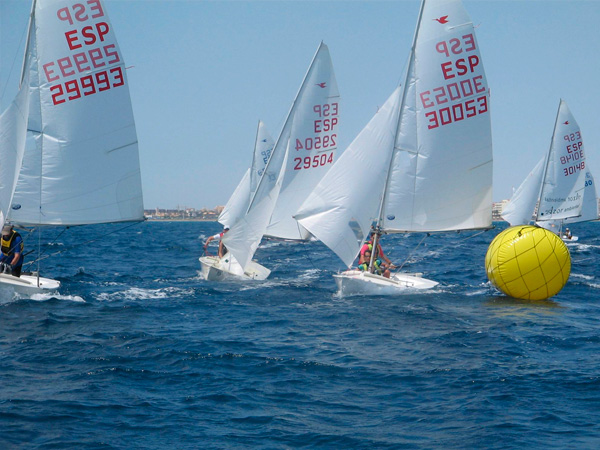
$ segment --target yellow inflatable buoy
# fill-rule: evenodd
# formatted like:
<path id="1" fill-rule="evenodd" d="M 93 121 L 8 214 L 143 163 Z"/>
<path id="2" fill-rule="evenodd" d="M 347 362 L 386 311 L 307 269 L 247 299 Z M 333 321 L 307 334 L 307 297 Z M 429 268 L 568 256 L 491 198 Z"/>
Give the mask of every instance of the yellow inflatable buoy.
<path id="1" fill-rule="evenodd" d="M 507 295 L 518 299 L 541 300 L 549 298 L 557 294 L 565 285 L 570 275 L 571 263 L 569 251 L 561 239 L 554 233 L 543 228 L 532 226 L 516 226 L 507 229 L 497 235 L 488 248 L 485 259 L 485 265 L 488 278 L 493 285 Z"/>

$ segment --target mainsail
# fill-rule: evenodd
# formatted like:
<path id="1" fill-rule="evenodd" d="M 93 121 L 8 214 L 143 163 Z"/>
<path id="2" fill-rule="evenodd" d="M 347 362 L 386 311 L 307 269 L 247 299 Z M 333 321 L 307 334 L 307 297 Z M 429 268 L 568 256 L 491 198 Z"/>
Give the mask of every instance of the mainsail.
<path id="1" fill-rule="evenodd" d="M 586 174 L 585 188 L 584 188 L 582 209 L 581 210 L 579 216 L 564 219 L 561 223 L 567 224 L 572 223 L 576 223 L 595 220 L 599 219 L 598 199 L 597 192 L 595 188 L 594 179 L 589 170 Z"/>
<path id="2" fill-rule="evenodd" d="M 557 115 L 551 144 L 546 164 L 545 172 L 539 197 L 539 204 L 535 221 L 562 219 L 578 216 L 581 210 L 583 202 L 583 193 L 585 186 L 586 166 L 584 148 L 580 128 L 565 102 L 561 98 Z"/>
<path id="3" fill-rule="evenodd" d="M 276 154 L 268 164 L 271 171 L 276 167 L 281 167 L 279 176 L 281 185 L 273 211 L 265 234 L 272 237 L 297 240 L 307 239 L 310 235 L 299 226 L 293 215 L 323 176 L 335 162 L 338 139 L 340 98 L 332 63 L 327 45 L 321 43 L 310 70 L 301 93 L 296 99 L 293 110 L 278 140 L 275 150 Z"/>
<path id="4" fill-rule="evenodd" d="M 223 240 L 230 252 L 244 268 L 249 263 L 265 233 L 282 238 L 297 239 L 309 237 L 305 231 L 301 229 L 292 217 L 292 215 L 326 170 L 333 165 L 337 141 L 337 131 L 339 108 L 339 95 L 328 48 L 325 44 L 321 43 L 311 63 L 295 99 L 245 215 L 233 225 Z"/>
<path id="5" fill-rule="evenodd" d="M 74 0 L 35 0 L 30 22 L 21 87 L 29 90 L 28 133 L 27 145 L 10 212 L 10 221 L 23 225 L 72 225 L 139 220 L 143 220 L 143 204 L 137 138 L 124 61 L 103 3 L 99 0 L 82 3 Z"/>
<path id="6" fill-rule="evenodd" d="M 501 216 L 512 225 L 525 224 L 533 220 L 543 226 L 551 228 L 553 223 L 563 222 L 568 219 L 577 222 L 577 218 L 581 215 L 585 197 L 596 197 L 593 179 L 586 167 L 584 148 L 580 128 L 565 102 L 561 99 L 559 105 L 551 142 L 547 155 L 538 163 L 532 172 L 523 182 L 511 198 Z M 594 214 L 589 206 L 587 215 Z M 589 194 L 586 185 L 591 187 Z M 594 200 L 587 200 L 592 204 Z"/>
<path id="7" fill-rule="evenodd" d="M 446 1 L 423 1 L 403 83 L 352 143 L 303 204 L 295 216 L 301 225 L 332 249 L 348 265 L 352 264 L 374 220 L 385 232 L 420 231 L 442 231 L 491 227 L 492 183 L 492 150 L 488 87 L 473 25 L 459 0 Z M 360 184 L 355 180 L 360 173 Z"/>

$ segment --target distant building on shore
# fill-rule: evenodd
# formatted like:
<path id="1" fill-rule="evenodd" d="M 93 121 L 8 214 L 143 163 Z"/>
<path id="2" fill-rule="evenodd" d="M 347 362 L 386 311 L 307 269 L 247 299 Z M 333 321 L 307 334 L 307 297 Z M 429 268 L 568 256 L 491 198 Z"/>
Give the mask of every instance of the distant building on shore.
<path id="1" fill-rule="evenodd" d="M 144 210 L 144 215 L 147 220 L 188 220 L 211 221 L 216 221 L 218 218 L 224 207 L 222 206 L 218 206 L 213 209 L 201 208 L 203 209 L 188 208 L 184 207 L 175 209 L 163 209 L 157 208 Z"/>
<path id="2" fill-rule="evenodd" d="M 147 220 L 188 220 L 211 221 L 217 221 L 218 217 L 225 206 L 216 206 L 215 208 L 210 210 L 206 208 L 199 209 L 182 207 L 184 208 L 168 209 L 159 209 L 159 208 L 144 210 L 144 215 Z M 509 204 L 509 200 L 501 200 L 503 201 L 493 203 L 492 212 L 492 221 L 504 221 L 501 215 L 505 207 Z"/>

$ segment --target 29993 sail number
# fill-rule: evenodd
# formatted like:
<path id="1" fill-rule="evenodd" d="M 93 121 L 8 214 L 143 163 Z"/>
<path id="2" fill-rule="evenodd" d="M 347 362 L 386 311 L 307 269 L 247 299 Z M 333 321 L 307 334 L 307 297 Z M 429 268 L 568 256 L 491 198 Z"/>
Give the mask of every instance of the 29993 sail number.
<path id="1" fill-rule="evenodd" d="M 301 158 L 294 158 L 294 170 L 298 170 L 314 168 L 322 166 L 333 163 L 334 159 L 334 155 L 333 151 L 328 153 L 322 153 L 318 155 L 308 156 Z"/>
<path id="2" fill-rule="evenodd" d="M 121 67 L 115 67 L 111 69 L 98 72 L 80 78 L 67 81 L 63 83 L 51 86 L 50 89 L 52 96 L 53 104 L 56 105 L 63 103 L 68 100 L 73 100 L 107 90 L 116 87 L 124 85 L 125 83 Z"/>

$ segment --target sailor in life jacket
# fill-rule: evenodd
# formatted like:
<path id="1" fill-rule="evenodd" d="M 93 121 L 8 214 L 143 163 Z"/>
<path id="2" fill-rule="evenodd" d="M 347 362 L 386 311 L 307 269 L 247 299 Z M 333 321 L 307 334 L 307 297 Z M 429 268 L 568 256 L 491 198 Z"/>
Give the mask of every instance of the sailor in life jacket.
<path id="1" fill-rule="evenodd" d="M 5 225 L 2 229 L 1 243 L 0 270 L 3 273 L 7 273 L 19 277 L 21 273 L 24 257 L 23 253 L 24 245 L 23 240 L 19 233 L 14 230 L 12 225 Z"/>
<path id="2" fill-rule="evenodd" d="M 373 264 L 373 273 L 389 278 L 391 274 L 389 269 L 392 269 L 396 267 L 384 253 L 380 244 L 380 240 L 378 237 Z M 360 251 L 359 268 L 361 270 L 367 270 L 370 259 L 370 254 L 373 249 L 373 240 L 376 233 L 372 231 L 369 240 L 362 246 Z M 366 253 L 369 253 L 369 259 L 364 258 Z M 364 269 L 360 267 L 364 264 Z"/>
<path id="3" fill-rule="evenodd" d="M 358 269 L 362 271 L 368 271 L 369 266 L 371 257 L 371 251 L 372 245 L 369 245 L 369 248 L 367 249 L 360 255 Z M 374 269 L 374 273 L 379 274 L 377 275 L 382 275 L 383 271 L 382 263 L 381 259 L 374 259 L 373 263 Z"/>
<path id="4" fill-rule="evenodd" d="M 229 226 L 225 225 L 223 230 L 222 232 L 209 237 L 206 241 L 204 245 L 204 251 L 206 252 L 208 244 L 213 240 L 217 239 L 219 240 L 218 257 L 221 258 L 227 253 L 227 249 L 225 245 L 223 244 L 222 239 L 225 234 L 229 230 Z"/>

